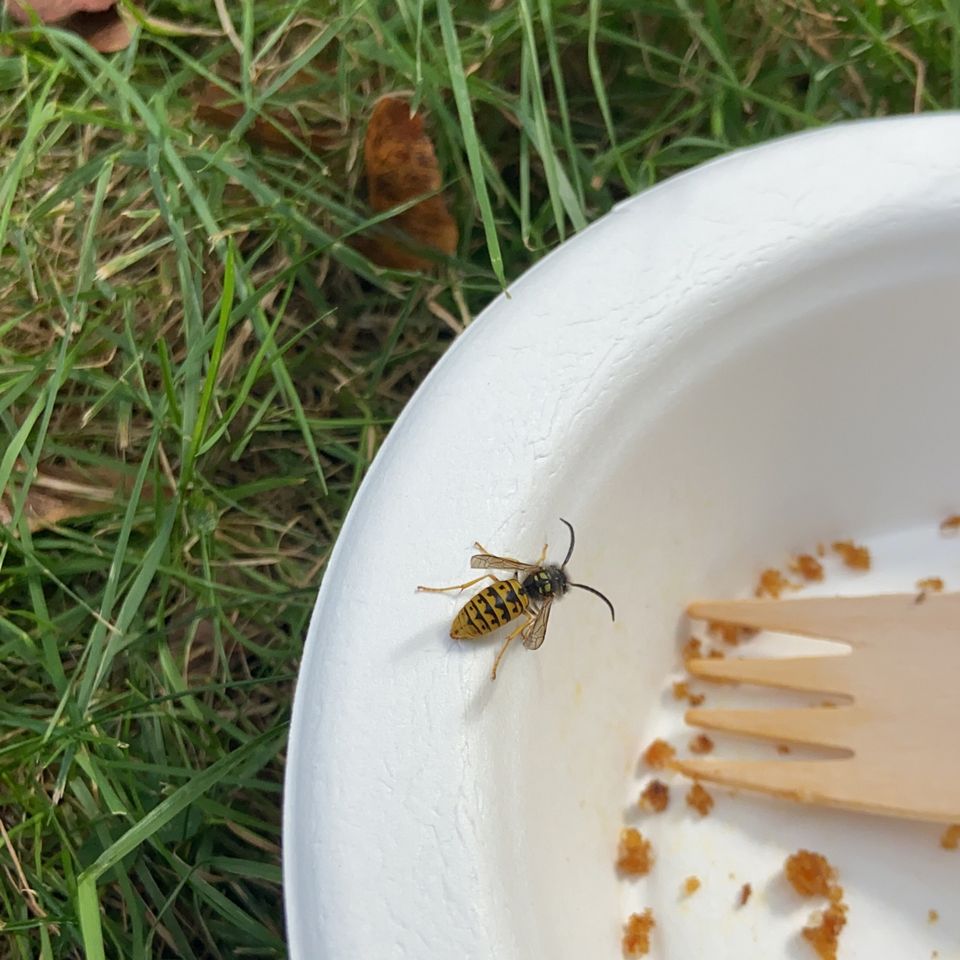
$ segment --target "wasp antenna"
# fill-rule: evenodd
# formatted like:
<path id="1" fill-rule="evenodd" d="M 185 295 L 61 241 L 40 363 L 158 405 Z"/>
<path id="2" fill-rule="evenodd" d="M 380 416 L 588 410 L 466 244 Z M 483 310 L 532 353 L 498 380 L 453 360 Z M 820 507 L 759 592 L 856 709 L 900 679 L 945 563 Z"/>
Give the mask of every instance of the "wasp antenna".
<path id="1" fill-rule="evenodd" d="M 566 556 L 560 568 L 565 568 L 573 552 L 575 541 L 575 536 L 573 527 L 567 520 L 560 518 L 561 522 L 565 524 L 570 531 L 570 537 L 571 535 L 570 544 Z"/>
<path id="2" fill-rule="evenodd" d="M 590 586 L 578 583 L 569 582 L 568 586 L 583 589 L 599 597 L 606 603 L 610 610 L 612 620 L 615 621 L 615 613 L 613 605 L 607 597 L 598 590 Z"/>

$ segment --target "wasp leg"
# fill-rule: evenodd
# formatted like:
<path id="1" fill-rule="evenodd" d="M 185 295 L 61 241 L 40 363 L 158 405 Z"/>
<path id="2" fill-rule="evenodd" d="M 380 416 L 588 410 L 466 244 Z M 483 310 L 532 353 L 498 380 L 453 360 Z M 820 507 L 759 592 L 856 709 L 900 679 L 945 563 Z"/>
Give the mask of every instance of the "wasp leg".
<path id="1" fill-rule="evenodd" d="M 417 591 L 422 592 L 444 592 L 456 590 L 462 590 L 486 579 L 497 581 L 498 579 L 494 574 L 487 574 L 464 583 L 445 587 L 437 587 L 417 586 Z"/>
<path id="2" fill-rule="evenodd" d="M 532 618 L 528 616 L 527 620 L 521 624 L 508 635 L 503 644 L 495 659 L 491 673 L 491 680 L 495 680 L 499 664 L 512 640 L 530 625 Z"/>

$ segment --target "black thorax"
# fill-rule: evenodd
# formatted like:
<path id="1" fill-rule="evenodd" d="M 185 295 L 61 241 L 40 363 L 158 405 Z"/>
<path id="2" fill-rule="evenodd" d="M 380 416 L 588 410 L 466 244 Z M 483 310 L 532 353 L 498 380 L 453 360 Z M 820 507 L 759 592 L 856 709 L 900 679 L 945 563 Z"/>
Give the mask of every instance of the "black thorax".
<path id="1" fill-rule="evenodd" d="M 551 565 L 539 569 L 527 575 L 522 582 L 521 587 L 522 591 L 534 602 L 541 602 L 550 598 L 558 598 L 564 595 L 569 589 L 567 576 L 562 568 L 555 565 Z"/>

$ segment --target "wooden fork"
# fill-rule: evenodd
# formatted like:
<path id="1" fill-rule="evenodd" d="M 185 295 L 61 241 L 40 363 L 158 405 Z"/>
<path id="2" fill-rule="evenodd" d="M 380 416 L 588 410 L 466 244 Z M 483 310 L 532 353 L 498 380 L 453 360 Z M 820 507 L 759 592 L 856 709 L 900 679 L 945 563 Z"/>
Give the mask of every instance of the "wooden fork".
<path id="1" fill-rule="evenodd" d="M 707 729 L 789 743 L 835 748 L 847 754 L 823 759 L 751 761 L 696 759 L 675 761 L 674 767 L 692 778 L 764 792 L 804 802 L 935 822 L 960 822 L 960 764 L 957 757 L 960 734 L 960 593 L 946 594 L 695 602 L 688 609 L 689 617 L 844 642 L 853 648 L 848 655 L 799 657 L 779 659 L 693 659 L 686 666 L 697 677 L 850 697 L 848 706 L 770 710 L 689 709 L 686 722 Z"/>

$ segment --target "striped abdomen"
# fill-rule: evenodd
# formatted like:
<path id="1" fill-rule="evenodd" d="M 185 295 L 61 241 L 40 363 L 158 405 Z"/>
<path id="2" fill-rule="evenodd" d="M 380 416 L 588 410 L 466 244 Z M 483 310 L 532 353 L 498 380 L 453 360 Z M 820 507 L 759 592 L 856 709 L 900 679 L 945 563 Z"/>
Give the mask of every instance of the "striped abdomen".
<path id="1" fill-rule="evenodd" d="M 458 613 L 452 624 L 450 636 L 456 639 L 474 638 L 490 633 L 520 616 L 529 607 L 529 600 L 518 579 L 496 580 L 471 598 Z"/>

